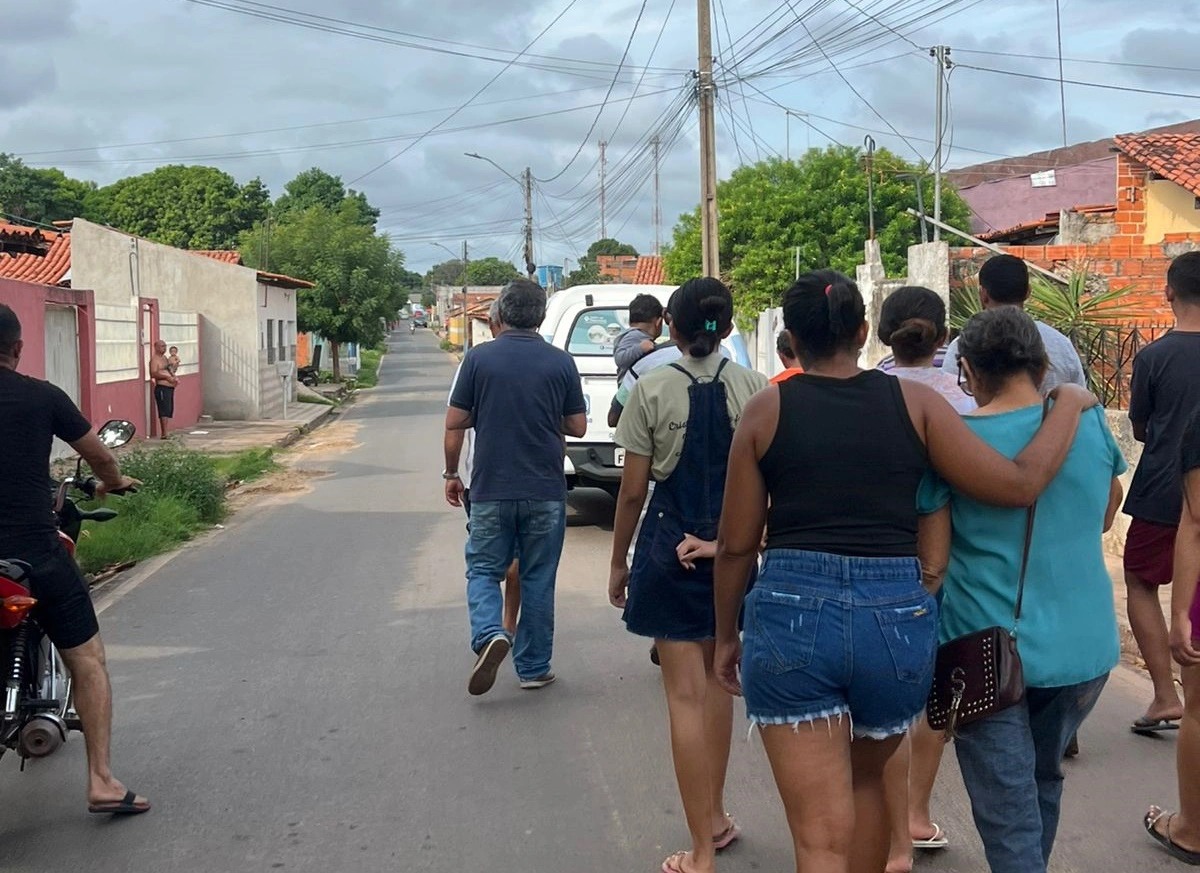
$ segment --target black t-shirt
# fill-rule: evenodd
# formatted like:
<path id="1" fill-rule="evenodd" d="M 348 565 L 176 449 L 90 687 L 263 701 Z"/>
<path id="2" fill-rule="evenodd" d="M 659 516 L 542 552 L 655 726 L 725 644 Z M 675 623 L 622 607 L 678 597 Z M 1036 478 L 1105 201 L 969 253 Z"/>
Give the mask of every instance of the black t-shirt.
<path id="1" fill-rule="evenodd" d="M 1181 439 L 1185 425 L 1193 411 L 1200 405 L 1200 332 L 1187 332 L 1174 330 L 1142 349 L 1134 359 L 1129 416 L 1132 423 L 1146 425 L 1146 440 L 1124 508 L 1126 514 L 1142 520 L 1167 525 L 1178 525 L 1182 509 L 1182 487 L 1179 463 Z"/>
<path id="2" fill-rule="evenodd" d="M 65 393 L 50 383 L 22 375 L 8 368 L 0 367 L 0 558 L 18 558 L 43 552 L 54 540 L 56 530 L 49 467 L 54 436 L 69 443 L 77 441 L 90 431 L 91 425 Z"/>
<path id="3" fill-rule="evenodd" d="M 1180 471 L 1183 476 L 1196 469 L 1200 468 L 1200 406 L 1197 406 L 1188 420 L 1181 439 L 1180 456 L 1181 462 Z"/>

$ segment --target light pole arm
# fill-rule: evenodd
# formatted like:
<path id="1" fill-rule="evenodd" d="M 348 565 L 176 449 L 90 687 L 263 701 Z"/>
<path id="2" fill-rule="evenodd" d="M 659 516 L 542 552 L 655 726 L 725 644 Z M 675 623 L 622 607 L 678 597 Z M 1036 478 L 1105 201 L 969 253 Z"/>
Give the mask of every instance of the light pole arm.
<path id="1" fill-rule="evenodd" d="M 506 176 L 524 189 L 525 183 L 507 171 L 501 166 L 493 160 L 477 153 L 464 153 L 465 156 L 487 162 Z"/>

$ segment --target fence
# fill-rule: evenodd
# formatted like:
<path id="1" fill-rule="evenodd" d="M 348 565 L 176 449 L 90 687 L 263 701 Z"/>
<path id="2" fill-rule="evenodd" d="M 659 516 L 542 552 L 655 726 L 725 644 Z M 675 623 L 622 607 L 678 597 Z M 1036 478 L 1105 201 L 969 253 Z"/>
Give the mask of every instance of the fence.
<path id="1" fill-rule="evenodd" d="M 1172 324 L 1144 324 L 1130 326 L 1089 328 L 1085 334 L 1072 336 L 1081 357 L 1093 391 L 1107 408 L 1128 409 L 1133 359 L 1142 348 L 1165 334 L 1172 328 Z"/>

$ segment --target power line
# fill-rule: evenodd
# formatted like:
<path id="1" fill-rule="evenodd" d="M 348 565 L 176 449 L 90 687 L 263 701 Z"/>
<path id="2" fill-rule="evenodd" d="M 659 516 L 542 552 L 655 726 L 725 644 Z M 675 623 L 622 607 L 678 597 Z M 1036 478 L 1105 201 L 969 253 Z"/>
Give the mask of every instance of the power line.
<path id="1" fill-rule="evenodd" d="M 907 35 L 902 33 L 887 23 L 854 3 L 853 0 L 844 0 L 849 6 L 864 16 L 883 27 L 896 36 L 907 42 L 919 51 L 925 51 L 927 47 L 923 47 L 916 43 L 912 38 Z"/>
<path id="2" fill-rule="evenodd" d="M 1063 78 L 1062 82 L 1073 85 L 1114 91 L 1191 99 L 1200 99 L 1200 95 L 1116 85 L 1104 83 L 1097 83 Z M 1055 83 L 1061 80 L 1056 77 L 1049 77 L 1009 70 L 1004 70 L 959 63 L 956 66 L 972 70 L 1033 80 L 1050 82 Z"/>
<path id="3" fill-rule="evenodd" d="M 570 0 L 558 15 L 523 48 L 520 53 L 507 63 L 463 104 L 403 149 L 349 182 L 347 186 L 355 184 L 372 175 L 409 151 L 431 134 L 435 132 L 469 106 L 493 84 L 528 50 L 563 18 L 579 0 Z"/>
<path id="4" fill-rule="evenodd" d="M 617 83 L 618 78 L 628 55 L 639 26 L 646 9 L 648 0 L 643 0 L 632 28 L 619 64 L 603 101 L 582 141 L 574 154 L 558 173 L 546 179 L 538 179 L 539 182 L 548 183 L 556 180 L 566 173 L 578 158 L 585 146 L 590 140 Z"/>
<path id="5" fill-rule="evenodd" d="M 1194 67 L 1182 67 L 1133 62 L 1126 62 L 1102 59 L 1069 57 L 1063 57 L 1065 63 L 1074 63 L 1140 69 L 1177 72 L 1200 73 L 1200 68 Z M 971 49 L 955 49 L 958 53 L 1012 58 L 1055 61 L 1059 58 L 1054 55 L 1029 54 Z"/>

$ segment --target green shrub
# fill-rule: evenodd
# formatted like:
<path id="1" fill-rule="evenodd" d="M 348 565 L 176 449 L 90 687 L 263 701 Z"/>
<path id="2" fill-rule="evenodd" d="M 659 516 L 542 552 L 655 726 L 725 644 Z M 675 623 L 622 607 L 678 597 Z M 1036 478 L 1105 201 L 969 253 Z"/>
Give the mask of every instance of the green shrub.
<path id="1" fill-rule="evenodd" d="M 196 509 L 177 496 L 153 493 L 145 488 L 136 494 L 120 498 L 110 498 L 108 504 L 120 513 L 116 519 L 103 523 L 86 522 L 78 545 L 77 558 L 84 572 L 95 573 L 112 566 L 143 559 L 163 552 L 189 539 L 196 530 L 204 526 Z"/>
<path id="2" fill-rule="evenodd" d="M 337 404 L 328 398 L 323 396 L 303 395 L 298 395 L 297 401 L 303 403 L 307 403 L 330 406 L 336 406 Z"/>
<path id="3" fill-rule="evenodd" d="M 360 352 L 358 372 L 355 377 L 355 381 L 358 387 L 367 388 L 376 386 L 378 382 L 378 370 L 382 356 L 381 352 L 368 349 Z"/>
<path id="4" fill-rule="evenodd" d="M 212 459 L 202 453 L 174 445 L 139 448 L 123 456 L 121 460 L 122 472 L 143 482 L 142 491 L 149 495 L 175 497 L 194 510 L 199 520 L 208 523 L 215 523 L 223 517 L 225 484 Z"/>
<path id="5" fill-rule="evenodd" d="M 274 460 L 274 449 L 268 447 L 247 449 L 233 455 L 216 457 L 212 459 L 217 472 L 225 482 L 246 482 L 254 480 L 280 467 Z"/>

